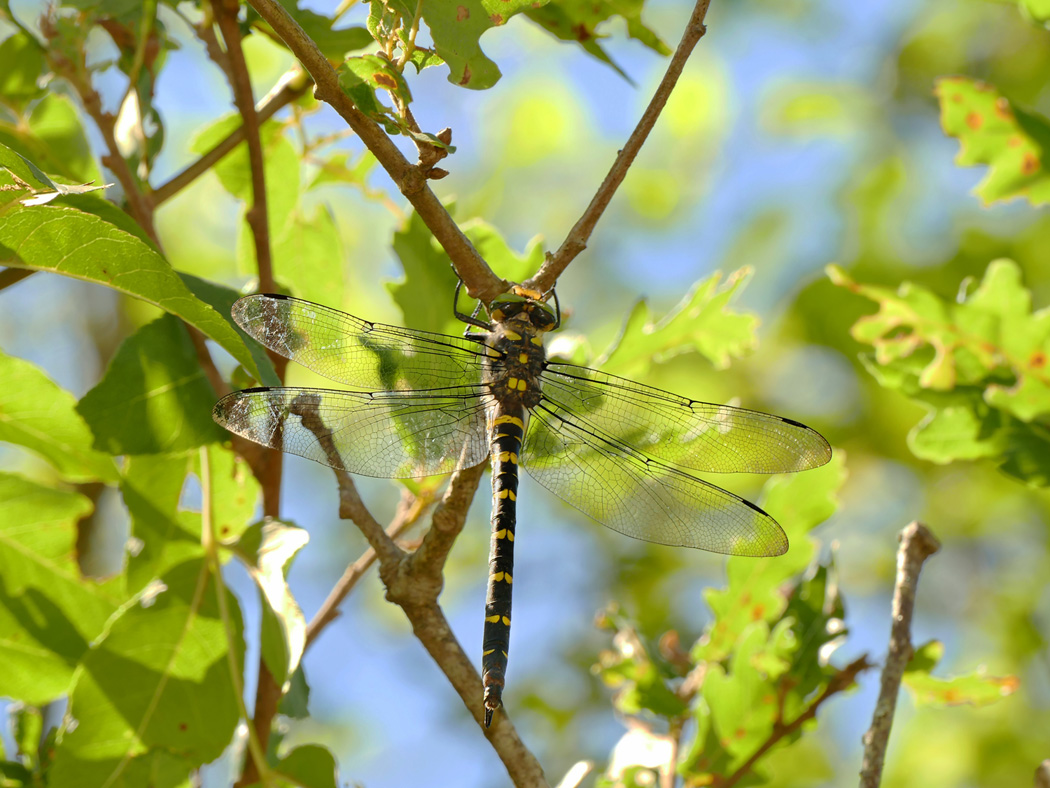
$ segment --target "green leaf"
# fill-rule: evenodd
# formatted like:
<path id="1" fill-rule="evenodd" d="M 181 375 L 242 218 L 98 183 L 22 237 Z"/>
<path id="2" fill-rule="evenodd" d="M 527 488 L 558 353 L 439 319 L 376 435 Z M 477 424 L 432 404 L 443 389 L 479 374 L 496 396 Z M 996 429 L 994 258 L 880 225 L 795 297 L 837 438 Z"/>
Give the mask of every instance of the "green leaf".
<path id="1" fill-rule="evenodd" d="M 378 162 L 372 153 L 366 150 L 360 153 L 355 159 L 351 160 L 350 154 L 338 151 L 319 163 L 320 169 L 307 188 L 312 189 L 328 183 L 356 185 L 367 192 L 367 178 L 374 169 Z"/>
<path id="2" fill-rule="evenodd" d="M 720 661 L 729 655 L 748 626 L 759 621 L 778 622 L 790 601 L 782 586 L 811 563 L 814 553 L 813 542 L 808 533 L 831 516 L 837 507 L 836 493 L 846 479 L 844 454 L 840 449 L 826 466 L 799 474 L 775 477 L 765 485 L 761 506 L 778 521 L 788 536 L 790 547 L 785 555 L 774 558 L 730 557 L 727 561 L 727 587 L 723 589 L 707 589 L 705 598 L 715 617 L 713 624 L 692 650 L 695 660 Z"/>
<path id="3" fill-rule="evenodd" d="M 51 489 L 14 475 L 0 473 L 0 566 L 5 567 L 0 582 L 0 661 L 5 666 L 0 673 L 0 695 L 40 706 L 67 693 L 75 667 L 108 618 L 123 600 L 114 584 L 100 584 L 82 577 L 76 562 L 76 523 L 92 511 L 90 500 L 78 494 Z"/>
<path id="4" fill-rule="evenodd" d="M 294 210 L 287 218 L 282 229 L 273 237 L 272 252 L 274 276 L 295 295 L 310 301 L 338 305 L 344 301 L 345 258 L 335 219 L 327 206 L 318 205 L 312 216 L 307 216 L 299 209 Z M 248 264 L 249 269 L 255 264 Z"/>
<path id="5" fill-rule="evenodd" d="M 374 45 L 375 41 L 367 29 L 354 26 L 333 30 L 334 19 L 307 9 L 300 9 L 297 0 L 279 0 L 279 2 L 329 60 L 342 60 L 347 52 L 354 51 Z M 272 29 L 253 11 L 249 9 L 249 19 L 252 23 L 272 33 Z"/>
<path id="6" fill-rule="evenodd" d="M 310 688 L 306 678 L 301 661 L 288 680 L 288 688 L 282 696 L 279 705 L 279 713 L 294 719 L 306 719 L 309 715 L 308 705 L 310 692 Z"/>
<path id="7" fill-rule="evenodd" d="M 1019 5 L 1033 20 L 1045 23 L 1050 21 L 1050 0 L 1019 0 Z"/>
<path id="8" fill-rule="evenodd" d="M 285 125 L 270 119 L 260 126 L 260 136 L 263 149 L 268 221 L 272 232 L 278 232 L 298 204 L 300 185 L 300 155 L 285 133 Z M 253 204 L 254 199 L 250 161 L 246 142 L 241 142 L 211 168 L 222 185 L 232 196 L 248 205 Z M 232 114 L 219 119 L 196 136 L 191 145 L 193 151 L 202 155 L 212 149 L 243 124 L 238 114 Z"/>
<path id="9" fill-rule="evenodd" d="M 274 771 L 281 785 L 286 785 L 304 788 L 336 788 L 338 781 L 336 762 L 330 751 L 325 747 L 318 745 L 304 745 L 295 748 L 279 761 Z"/>
<path id="10" fill-rule="evenodd" d="M 232 738 L 239 716 L 236 693 L 243 667 L 242 623 L 236 599 L 210 570 L 204 558 L 184 562 L 169 571 L 138 598 L 127 604 L 109 624 L 107 633 L 82 661 L 70 699 L 68 718 L 77 720 L 76 728 L 63 730 L 50 775 L 52 785 L 144 785 L 153 783 L 132 779 L 156 758 L 176 760 L 166 764 L 166 773 L 175 773 L 180 766 L 196 767 L 219 757 Z M 230 618 L 224 622 L 219 602 L 221 593 Z"/>
<path id="11" fill-rule="evenodd" d="M 43 730 L 43 716 L 38 708 L 21 703 L 9 707 L 12 737 L 16 743 L 18 755 L 31 767 L 36 768 L 39 763 L 39 747 Z"/>
<path id="12" fill-rule="evenodd" d="M 297 670 L 305 645 L 306 620 L 287 584 L 286 577 L 295 556 L 309 539 L 308 532 L 301 528 L 274 521 L 250 525 L 233 548 L 233 552 L 241 559 L 259 588 L 263 613 L 262 630 L 262 655 L 278 686 L 282 686 L 290 675 Z"/>
<path id="13" fill-rule="evenodd" d="M 393 93 L 405 104 L 411 103 L 411 96 L 407 83 L 390 61 L 376 55 L 362 55 L 348 58 L 339 66 L 338 75 L 340 87 L 351 98 L 355 105 L 361 112 L 386 127 L 389 133 L 397 133 L 400 129 L 398 122 L 391 109 L 380 100 L 377 91 L 381 90 Z"/>
<path id="14" fill-rule="evenodd" d="M 42 191 L 57 190 L 57 184 L 53 181 L 30 161 L 20 154 L 4 145 L 0 145 L 0 167 L 8 171 L 33 189 Z"/>
<path id="15" fill-rule="evenodd" d="M 152 304 L 180 318 L 217 342 L 258 378 L 258 371 L 247 348 L 228 320 L 193 295 L 162 256 L 141 240 L 88 213 L 65 207 L 49 205 L 43 206 L 9 208 L 0 219 L 0 264 L 51 272 L 104 285 Z"/>
<path id="16" fill-rule="evenodd" d="M 734 758 L 736 765 L 742 762 L 769 738 L 780 714 L 776 678 L 787 669 L 792 652 L 798 646 L 785 621 L 771 631 L 765 622 L 757 622 L 748 626 L 741 634 L 728 671 L 718 664 L 710 664 L 701 690 L 711 712 L 713 725 L 724 747 Z"/>
<path id="17" fill-rule="evenodd" d="M 978 707 L 988 705 L 1012 694 L 1020 687 L 1019 678 L 1011 675 L 1000 677 L 988 676 L 982 667 L 972 673 L 947 679 L 932 677 L 931 672 L 943 656 L 944 646 L 938 641 L 930 641 L 916 650 L 903 675 L 903 683 L 910 690 L 917 705 L 943 707 L 967 704 Z"/>
<path id="18" fill-rule="evenodd" d="M 671 689 L 671 682 L 679 677 L 664 664 L 653 659 L 647 646 L 639 636 L 634 622 L 626 620 L 617 611 L 605 614 L 617 631 L 613 642 L 616 650 L 603 651 L 600 657 L 600 664 L 594 668 L 605 684 L 615 689 L 614 705 L 621 714 L 636 715 L 644 710 L 663 717 L 678 717 L 687 711 L 686 703 Z"/>
<path id="19" fill-rule="evenodd" d="M 672 51 L 651 28 L 647 27 L 640 19 L 644 0 L 555 0 L 540 7 L 527 10 L 526 15 L 534 22 L 559 39 L 578 43 L 589 54 L 610 66 L 626 79 L 630 80 L 599 43 L 602 37 L 597 28 L 612 17 L 620 17 L 626 22 L 628 35 L 661 55 L 670 55 Z"/>
<path id="20" fill-rule="evenodd" d="M 44 71 L 45 59 L 40 44 L 24 31 L 16 31 L 0 44 L 0 96 L 6 104 L 21 113 L 30 101 L 43 95 L 46 91 L 38 86 L 38 80 Z"/>
<path id="21" fill-rule="evenodd" d="M 478 251 L 481 256 L 491 267 L 497 275 L 511 282 L 522 282 L 537 272 L 544 260 L 542 237 L 538 236 L 531 239 L 523 252 L 519 254 L 512 249 L 496 227 L 479 218 L 475 218 L 463 223 L 462 230 Z"/>
<path id="22" fill-rule="evenodd" d="M 0 353 L 0 379 L 4 382 L 0 389 L 0 440 L 30 449 L 48 461 L 64 479 L 75 482 L 97 480 L 112 482 L 118 477 L 113 458 L 92 449 L 92 433 L 75 409 L 76 401 L 72 395 L 59 387 L 40 370 L 27 361 Z"/>
<path id="23" fill-rule="evenodd" d="M 194 346 L 184 326 L 172 316 L 165 315 L 143 327 L 122 343 L 100 383 L 84 396 L 76 408 L 95 435 L 95 447 L 112 454 L 138 454 L 171 453 L 225 439 L 225 433 L 212 421 L 210 413 L 216 396 L 199 363 Z"/>
<path id="24" fill-rule="evenodd" d="M 232 320 L 231 313 L 232 304 L 242 296 L 240 292 L 185 273 L 179 273 L 180 277 L 193 295 L 216 310 L 217 313 L 224 317 L 241 338 L 255 364 L 260 376 L 254 379 L 266 386 L 280 386 L 281 382 L 274 369 L 272 361 L 262 346 L 245 332 Z"/>
<path id="25" fill-rule="evenodd" d="M 1050 354 L 1050 308 L 1033 312 L 1030 293 L 1024 288 L 1018 266 L 1009 259 L 990 263 L 980 284 L 969 294 L 964 290 L 954 302 L 908 282 L 896 290 L 857 283 L 838 267 L 828 269 L 832 282 L 879 304 L 877 313 L 860 318 L 850 331 L 854 338 L 875 348 L 874 356 L 861 359 L 883 387 L 894 388 L 924 404 L 930 412 L 909 436 L 909 445 L 916 456 L 940 463 L 984 457 L 999 459 L 1003 470 L 1033 485 L 1044 486 L 1050 478 L 1050 379 L 1045 372 Z"/>
<path id="26" fill-rule="evenodd" d="M 759 320 L 754 315 L 735 312 L 729 309 L 729 303 L 750 278 L 752 270 L 743 267 L 720 285 L 721 275 L 717 273 L 695 285 L 677 306 L 660 321 L 655 323 L 644 300 L 637 303 L 628 316 L 620 335 L 598 364 L 605 370 L 630 377 L 644 375 L 651 363 L 663 361 L 684 352 L 695 351 L 707 358 L 718 369 L 726 368 L 733 357 L 740 357 L 753 350 L 757 343 L 755 333 Z"/>
<path id="27" fill-rule="evenodd" d="M 501 76 L 499 69 L 483 52 L 479 42 L 480 36 L 493 27 L 505 24 L 509 18 L 520 12 L 545 4 L 546 0 L 429 0 L 423 7 L 423 18 L 430 30 L 436 52 L 449 66 L 449 82 L 472 89 L 486 89 L 493 86 Z M 414 5 L 410 8 L 406 0 L 392 0 L 392 5 L 401 11 L 403 17 L 411 19 L 414 14 Z"/>
<path id="28" fill-rule="evenodd" d="M 455 320 L 452 308 L 453 295 L 458 280 L 447 255 L 434 238 L 418 214 L 413 211 L 394 236 L 393 247 L 401 262 L 405 275 L 403 280 L 385 284 L 404 316 L 404 324 L 417 329 L 441 332 L 454 331 Z"/>
<path id="29" fill-rule="evenodd" d="M 151 581 L 183 562 L 202 556 L 200 516 L 179 510 L 178 506 L 187 475 L 192 469 L 197 452 L 179 454 L 130 456 L 126 459 L 120 491 L 131 518 L 131 543 L 127 577 L 129 592 L 138 593 Z"/>
<path id="30" fill-rule="evenodd" d="M 12 130 L 10 135 L 0 133 L 0 142 L 17 150 L 35 162 L 39 168 L 74 183 L 92 183 L 101 181 L 101 174 L 82 126 L 79 111 L 70 98 L 62 93 L 50 92 L 35 105 L 29 117 L 28 128 L 18 127 Z"/>
<path id="31" fill-rule="evenodd" d="M 942 126 L 946 134 L 958 138 L 961 145 L 957 163 L 963 166 L 989 165 L 989 173 L 976 189 L 977 194 L 987 203 L 1025 196 L 1034 206 L 1050 202 L 1050 176 L 1047 169 L 1050 152 L 1050 124 L 1045 118 L 1027 112 L 1017 107 L 990 85 L 963 77 L 939 79 L 935 91 L 940 101 Z"/>

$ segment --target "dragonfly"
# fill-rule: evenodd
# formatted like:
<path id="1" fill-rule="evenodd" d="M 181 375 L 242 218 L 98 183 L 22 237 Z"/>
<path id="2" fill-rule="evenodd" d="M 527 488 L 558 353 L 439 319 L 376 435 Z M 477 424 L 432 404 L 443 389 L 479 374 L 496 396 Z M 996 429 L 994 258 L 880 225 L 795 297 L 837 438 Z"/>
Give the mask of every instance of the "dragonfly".
<path id="1" fill-rule="evenodd" d="M 777 522 L 758 506 L 699 477 L 695 473 L 784 473 L 816 468 L 831 460 L 830 445 L 818 432 L 797 421 L 757 411 L 695 400 L 596 370 L 546 358 L 544 336 L 562 325 L 556 295 L 553 309 L 540 294 L 517 286 L 468 316 L 458 310 L 460 282 L 452 310 L 468 327 L 462 337 L 375 323 L 324 306 L 283 295 L 257 294 L 239 299 L 232 307 L 233 320 L 266 348 L 352 390 L 282 387 L 251 388 L 226 395 L 214 407 L 213 418 L 229 431 L 257 443 L 367 477 L 416 478 L 471 468 L 491 456 L 492 484 L 491 540 L 482 655 L 485 727 L 502 704 L 508 661 L 519 466 L 550 492 L 612 530 L 644 541 L 740 556 L 777 556 L 788 550 L 787 536 Z"/>

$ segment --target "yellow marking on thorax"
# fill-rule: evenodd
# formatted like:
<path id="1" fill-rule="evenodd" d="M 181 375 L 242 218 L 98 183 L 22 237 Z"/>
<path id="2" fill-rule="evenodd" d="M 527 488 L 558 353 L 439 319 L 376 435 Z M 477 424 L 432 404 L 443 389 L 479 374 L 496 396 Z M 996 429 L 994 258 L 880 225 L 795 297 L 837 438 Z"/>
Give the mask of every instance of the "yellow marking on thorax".
<path id="1" fill-rule="evenodd" d="M 519 363 L 524 364 L 528 363 L 528 355 L 525 353 L 521 353 L 519 356 Z"/>
<path id="2" fill-rule="evenodd" d="M 518 387 L 519 379 L 515 377 L 509 377 L 507 380 L 507 384 L 510 389 L 514 390 Z"/>
<path id="3" fill-rule="evenodd" d="M 509 415 L 504 415 L 495 419 L 493 423 L 494 425 L 498 425 L 508 423 L 523 429 L 524 424 L 521 418 Z"/>
<path id="4" fill-rule="evenodd" d="M 543 339 L 542 335 L 534 335 L 530 341 L 534 344 L 541 347 L 543 346 Z"/>
<path id="5" fill-rule="evenodd" d="M 504 336 L 509 339 L 513 341 L 519 341 L 522 339 L 521 334 L 508 330 L 504 330 Z"/>

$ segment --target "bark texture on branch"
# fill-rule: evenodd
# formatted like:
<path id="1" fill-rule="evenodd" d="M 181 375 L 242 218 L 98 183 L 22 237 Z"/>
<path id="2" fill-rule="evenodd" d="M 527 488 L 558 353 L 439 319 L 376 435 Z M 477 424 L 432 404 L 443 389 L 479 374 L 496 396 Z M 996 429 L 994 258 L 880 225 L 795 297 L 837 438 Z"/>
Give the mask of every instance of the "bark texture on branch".
<path id="1" fill-rule="evenodd" d="M 900 545 L 897 556 L 897 572 L 892 607 L 892 623 L 888 653 L 882 674 L 879 694 L 870 728 L 863 737 L 864 751 L 860 780 L 860 788 L 876 788 L 880 785 L 882 772 L 897 699 L 904 671 L 913 653 L 910 634 L 919 574 L 924 561 L 939 550 L 941 544 L 923 524 L 914 521 L 900 533 Z"/>

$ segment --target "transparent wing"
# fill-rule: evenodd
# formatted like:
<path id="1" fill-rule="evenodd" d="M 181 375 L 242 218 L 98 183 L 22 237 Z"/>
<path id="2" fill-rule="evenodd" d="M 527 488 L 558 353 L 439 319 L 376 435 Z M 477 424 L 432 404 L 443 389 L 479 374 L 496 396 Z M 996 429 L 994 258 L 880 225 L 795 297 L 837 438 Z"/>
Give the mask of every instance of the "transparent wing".
<path id="1" fill-rule="evenodd" d="M 595 433 L 560 405 L 545 401 L 532 410 L 521 458 L 522 465 L 539 484 L 607 527 L 634 538 L 665 545 L 693 547 L 727 555 L 772 556 L 784 553 L 788 546 L 786 535 L 773 518 L 748 501 L 651 458 L 607 436 Z"/>
<path id="2" fill-rule="evenodd" d="M 400 391 L 475 384 L 480 381 L 482 359 L 487 349 L 479 343 L 461 338 L 367 322 L 345 313 L 302 300 L 277 295 L 259 294 L 239 299 L 232 307 L 232 317 L 246 332 L 272 351 L 301 364 L 329 379 L 367 390 Z"/>
<path id="3" fill-rule="evenodd" d="M 541 378 L 544 397 L 554 403 L 557 409 L 575 414 L 575 419 L 589 431 L 604 434 L 616 441 L 652 457 L 687 468 L 703 472 L 735 472 L 774 473 L 800 471 L 823 465 L 831 459 L 831 447 L 819 433 L 800 423 L 765 413 L 727 406 L 700 402 L 588 368 L 559 363 L 549 363 Z"/>
<path id="4" fill-rule="evenodd" d="M 426 392 L 393 392 L 365 393 L 299 388 L 257 388 L 235 392 L 221 399 L 213 409 L 213 418 L 226 429 L 254 442 L 360 475 L 389 478 L 412 478 L 445 473 L 472 466 L 484 460 L 488 453 L 484 405 L 475 387 L 459 387 L 439 396 Z"/>

